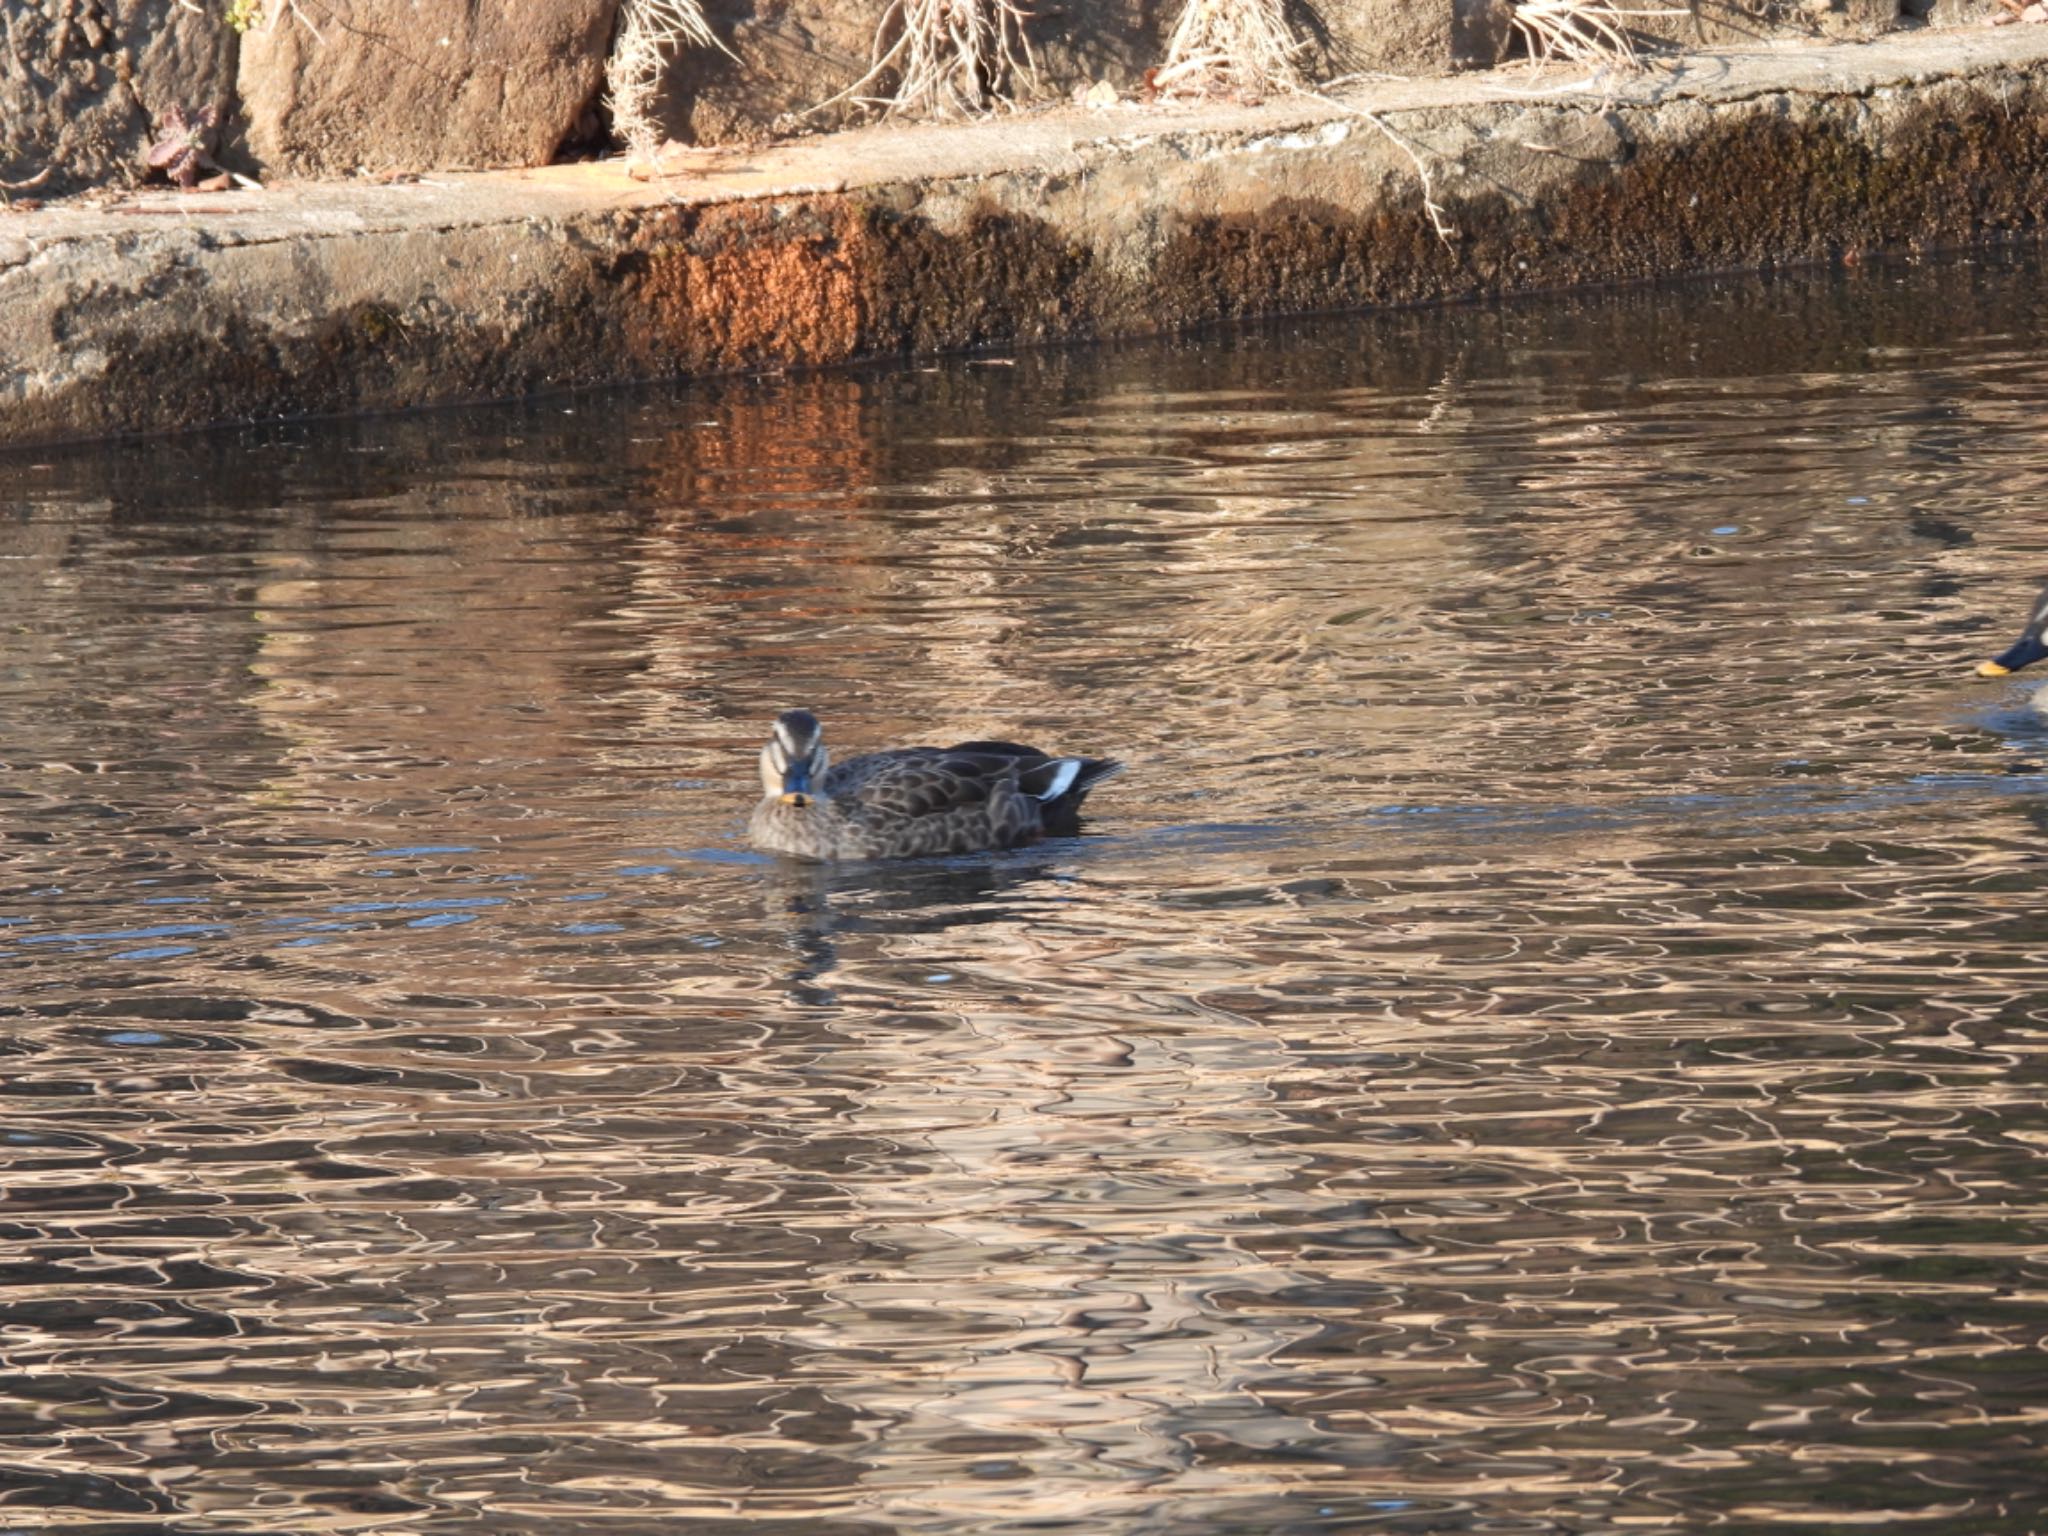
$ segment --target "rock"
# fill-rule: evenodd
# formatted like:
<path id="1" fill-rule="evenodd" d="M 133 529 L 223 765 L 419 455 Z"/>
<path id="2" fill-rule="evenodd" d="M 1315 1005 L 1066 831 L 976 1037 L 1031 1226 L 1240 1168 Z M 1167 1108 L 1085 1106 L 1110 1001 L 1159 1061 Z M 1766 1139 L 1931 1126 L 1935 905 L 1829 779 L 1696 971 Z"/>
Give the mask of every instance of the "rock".
<path id="1" fill-rule="evenodd" d="M 1926 16 L 1931 25 L 1942 27 L 1972 24 L 2005 9 L 2001 0 L 1934 0 Z"/>
<path id="2" fill-rule="evenodd" d="M 729 57 L 704 48 L 680 50 L 669 69 L 656 111 L 662 131 L 680 142 L 711 143 L 758 140 L 784 127 L 827 129 L 862 121 L 871 110 L 853 100 L 813 112 L 857 83 L 869 69 L 878 31 L 894 11 L 892 0 L 703 0 L 703 11 L 713 31 L 731 51 Z M 1094 75 L 1048 69 L 1033 90 L 1030 82 L 1016 82 L 1026 99 L 1064 97 Z M 1034 50 L 1040 45 L 1045 7 L 1034 7 L 1031 34 Z M 888 82 L 879 81 L 862 95 L 885 95 Z M 1063 22 L 1068 19 L 1054 6 L 1053 16 Z"/>
<path id="3" fill-rule="evenodd" d="M 19 183 L 50 167 L 52 173 L 39 190 L 55 193 L 103 184 L 131 185 L 142 179 L 155 121 L 173 106 L 195 115 L 210 107 L 226 112 L 235 71 L 236 36 L 211 5 L 190 11 L 173 0 L 43 0 L 37 5 L 11 0 L 0 6 L 0 180 Z"/>
<path id="4" fill-rule="evenodd" d="M 343 175 L 364 167 L 381 171 L 545 165 L 574 130 L 600 88 L 618 0 L 545 0 L 476 4 L 460 0 L 316 0 L 273 0 L 269 20 L 242 38 L 238 76 L 248 152 L 261 168 L 301 175 Z"/>
<path id="5" fill-rule="evenodd" d="M 1819 15 L 1819 30 L 1826 36 L 1846 39 L 1867 40 L 1892 29 L 1897 23 L 1900 13 L 1897 0 L 1831 0 L 1830 5 Z"/>
<path id="6" fill-rule="evenodd" d="M 1679 47 L 1724 47 L 1758 43 L 1774 38 L 1803 36 L 1867 40 L 1892 29 L 1900 13 L 1900 0 L 1699 0 L 1690 6 L 1670 5 L 1677 15 L 1642 14 L 1659 8 L 1645 5 L 1627 19 L 1630 31 L 1641 38 Z"/>
<path id="7" fill-rule="evenodd" d="M 1452 19 L 1451 58 L 1453 65 L 1460 68 L 1491 68 L 1509 57 L 1513 36 L 1511 0 L 1455 0 Z"/>
<path id="8" fill-rule="evenodd" d="M 1924 21 L 1933 26 L 1953 26 L 1993 20 L 1998 14 L 2011 14 L 1996 0 L 1900 0 L 1900 13 L 1910 19 Z"/>
<path id="9" fill-rule="evenodd" d="M 872 109 L 851 101 L 820 112 L 812 111 L 854 85 L 869 70 L 878 32 L 894 12 L 893 0 L 704 0 L 705 15 L 734 58 L 699 49 L 677 55 L 664 86 L 660 116 L 664 131 L 676 139 L 703 144 L 758 139 L 783 126 L 833 128 L 864 120 Z M 1160 62 L 1177 6 L 1152 0 L 1035 0 L 1028 5 L 1025 31 L 1038 66 L 1037 78 L 1011 81 L 1013 98 L 1025 101 L 1084 100 L 1088 89 L 1101 82 L 1125 97 L 1142 91 L 1145 71 Z M 863 94 L 885 95 L 888 81 Z"/>
<path id="10" fill-rule="evenodd" d="M 1304 62 L 1315 77 L 1357 73 L 1385 73 L 1409 75 L 1444 75 L 1469 62 L 1459 57 L 1460 37 L 1483 37 L 1494 8 L 1485 0 L 1349 0 L 1348 4 L 1330 6 L 1320 13 L 1322 25 Z M 1506 3 L 1500 5 L 1502 36 L 1506 34 Z"/>

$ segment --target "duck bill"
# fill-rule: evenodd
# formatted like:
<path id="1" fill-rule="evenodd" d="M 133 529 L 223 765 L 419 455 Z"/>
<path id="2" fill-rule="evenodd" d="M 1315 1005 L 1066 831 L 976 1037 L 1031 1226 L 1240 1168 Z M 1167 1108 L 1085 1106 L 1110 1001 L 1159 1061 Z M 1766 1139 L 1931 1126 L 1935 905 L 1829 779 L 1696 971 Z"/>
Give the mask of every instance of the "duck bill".
<path id="1" fill-rule="evenodd" d="M 1980 663 L 1976 670 L 1978 676 L 1986 678 L 2002 677 L 2048 657 L 2048 648 L 2039 636 L 2029 633 L 1997 658 Z"/>
<path id="2" fill-rule="evenodd" d="M 810 775 L 807 767 L 790 766 L 784 773 L 783 792 L 780 798 L 783 804 L 800 808 L 808 806 L 811 802 L 809 793 Z"/>

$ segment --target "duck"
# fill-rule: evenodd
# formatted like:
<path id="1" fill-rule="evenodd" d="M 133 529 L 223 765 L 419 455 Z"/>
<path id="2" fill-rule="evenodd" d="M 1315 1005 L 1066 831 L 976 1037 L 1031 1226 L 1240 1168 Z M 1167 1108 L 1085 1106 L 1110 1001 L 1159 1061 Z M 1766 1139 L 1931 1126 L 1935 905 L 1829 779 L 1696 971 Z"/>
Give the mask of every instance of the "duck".
<path id="1" fill-rule="evenodd" d="M 965 854 L 1014 848 L 1050 836 L 1076 835 L 1081 802 L 1094 787 L 1124 770 L 1115 759 L 1054 755 L 1010 741 L 974 740 L 943 748 L 918 746 L 874 752 L 831 764 L 819 718 L 807 708 L 781 712 L 759 757 L 764 793 L 749 822 L 749 842 L 759 850 L 819 862 Z"/>
<path id="2" fill-rule="evenodd" d="M 2048 632 L 2048 586 L 2036 598 L 2020 637 L 2009 649 L 1994 659 L 1981 662 L 1975 669 L 1978 677 L 1989 678 L 2002 677 L 2048 657 L 2048 643 L 2044 643 L 2044 632 Z"/>

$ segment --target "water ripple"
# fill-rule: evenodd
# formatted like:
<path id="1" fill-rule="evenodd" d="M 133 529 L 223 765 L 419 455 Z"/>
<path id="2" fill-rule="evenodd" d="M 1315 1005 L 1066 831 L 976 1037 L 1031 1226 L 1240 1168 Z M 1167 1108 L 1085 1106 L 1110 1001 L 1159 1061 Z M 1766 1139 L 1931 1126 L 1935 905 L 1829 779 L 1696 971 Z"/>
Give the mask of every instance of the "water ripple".
<path id="1" fill-rule="evenodd" d="M 1967 663 L 2003 645 L 2048 556 L 2041 264 L 2018 257 L 1292 326 L 969 369 L 882 371 L 198 438 L 15 465 L 0 549 L 0 706 L 0 1329 L 6 1530 L 296 1532 L 1186 1533 L 2044 1528 L 2040 1352 L 2048 1284 L 2043 725 L 2022 690 L 1969 686 Z M 842 749 L 939 735 L 1023 735 L 1130 761 L 1084 835 L 994 857 L 803 870 L 740 847 L 764 719 L 810 701 Z"/>

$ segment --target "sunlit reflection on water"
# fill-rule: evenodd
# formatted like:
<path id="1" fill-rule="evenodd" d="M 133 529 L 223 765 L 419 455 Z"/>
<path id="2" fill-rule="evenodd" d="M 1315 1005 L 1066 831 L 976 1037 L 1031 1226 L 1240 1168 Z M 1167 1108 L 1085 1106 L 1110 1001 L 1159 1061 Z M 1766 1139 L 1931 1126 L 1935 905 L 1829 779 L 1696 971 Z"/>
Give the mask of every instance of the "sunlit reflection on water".
<path id="1" fill-rule="evenodd" d="M 1183 1533 L 2045 1528 L 2043 1368 L 2048 735 L 2025 686 L 1969 683 L 2048 572 L 2048 313 L 2038 261 L 1987 260 L 1439 315 L 1329 321 L 1157 346 L 252 434 L 11 460 L 0 473 L 0 1042 L 2 1527 L 69 1531 Z M 1083 838 L 989 858 L 818 871 L 758 859 L 740 845 L 765 720 L 796 701 L 819 708 L 839 749 L 992 733 L 1128 759 Z"/>

